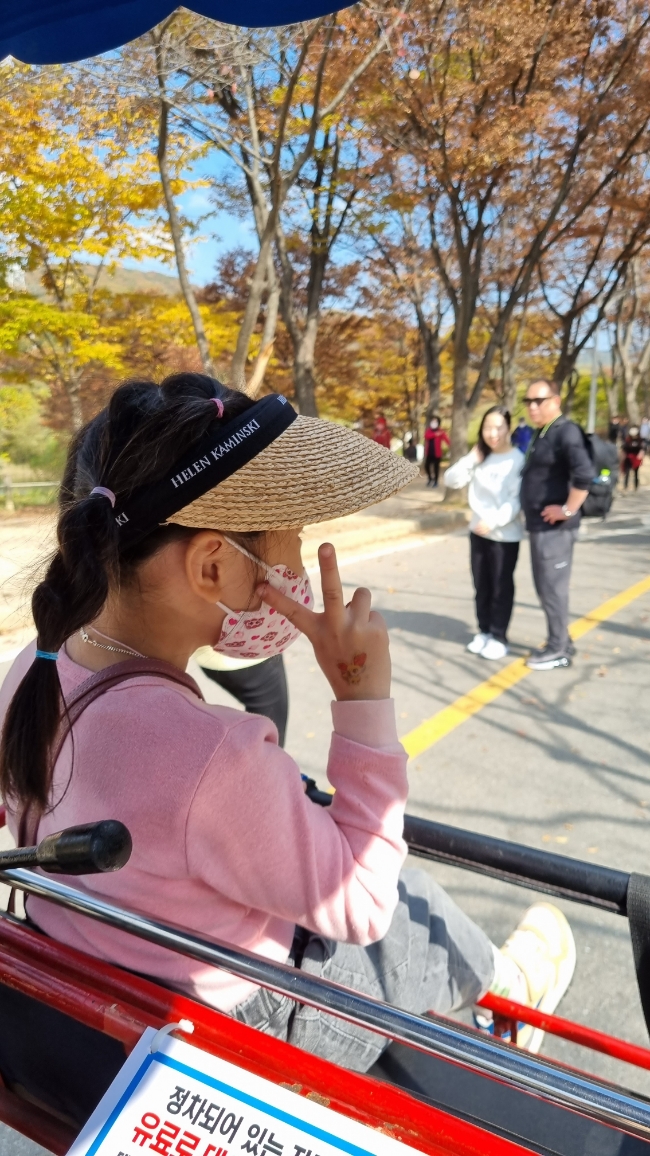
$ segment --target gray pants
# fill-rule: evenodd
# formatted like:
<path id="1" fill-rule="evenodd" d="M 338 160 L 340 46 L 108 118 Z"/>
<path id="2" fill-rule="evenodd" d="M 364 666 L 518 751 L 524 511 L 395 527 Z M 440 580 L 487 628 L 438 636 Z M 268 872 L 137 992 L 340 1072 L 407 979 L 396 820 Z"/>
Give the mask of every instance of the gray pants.
<path id="1" fill-rule="evenodd" d="M 406 869 L 399 878 L 399 901 L 389 930 L 384 939 L 367 947 L 338 942 L 307 932 L 303 955 L 295 961 L 307 973 L 321 976 L 419 1015 L 429 1010 L 444 1014 L 475 1002 L 490 987 L 494 972 L 493 950 L 488 938 L 425 871 Z M 366 1029 L 307 1006 L 295 1003 L 288 997 L 260 989 L 233 1010 L 233 1017 L 324 1058 L 356 1071 L 368 1071 L 390 1042 Z"/>
<path id="2" fill-rule="evenodd" d="M 553 652 L 564 653 L 569 641 L 568 629 L 569 617 L 569 589 L 573 551 L 579 527 L 573 528 L 557 528 L 530 533 L 530 545 L 532 568 L 535 587 L 547 620 L 548 645 Z"/>

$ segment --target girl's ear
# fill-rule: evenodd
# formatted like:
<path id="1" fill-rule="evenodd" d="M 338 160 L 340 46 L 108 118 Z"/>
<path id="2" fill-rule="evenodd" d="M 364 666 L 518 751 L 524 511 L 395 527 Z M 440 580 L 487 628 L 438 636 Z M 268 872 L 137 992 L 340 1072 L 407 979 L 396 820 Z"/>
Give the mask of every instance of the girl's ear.
<path id="1" fill-rule="evenodd" d="M 207 602 L 214 604 L 219 601 L 223 578 L 224 554 L 223 556 L 224 538 L 217 531 L 199 531 L 187 543 L 185 557 L 185 566 L 186 576 L 192 592 Z"/>

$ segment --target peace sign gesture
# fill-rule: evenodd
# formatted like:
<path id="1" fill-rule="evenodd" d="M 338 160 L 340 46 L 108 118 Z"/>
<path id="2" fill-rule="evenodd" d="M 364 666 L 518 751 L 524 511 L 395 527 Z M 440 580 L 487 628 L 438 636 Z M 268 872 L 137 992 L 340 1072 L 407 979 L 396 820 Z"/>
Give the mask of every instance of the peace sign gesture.
<path id="1" fill-rule="evenodd" d="M 371 608 L 370 590 L 358 587 L 348 605 L 344 605 L 342 588 L 334 546 L 325 542 L 318 551 L 324 609 L 320 614 L 302 606 L 264 582 L 256 590 L 266 604 L 273 607 L 301 630 L 312 643 L 316 659 L 338 700 L 360 700 L 390 698 L 391 669 L 388 633 L 382 616 Z"/>

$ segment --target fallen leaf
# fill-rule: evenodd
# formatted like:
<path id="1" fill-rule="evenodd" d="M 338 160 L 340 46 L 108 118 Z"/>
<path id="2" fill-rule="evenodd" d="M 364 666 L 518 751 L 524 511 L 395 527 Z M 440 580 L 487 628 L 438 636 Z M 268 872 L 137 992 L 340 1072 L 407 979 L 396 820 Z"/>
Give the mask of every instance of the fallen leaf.
<path id="1" fill-rule="evenodd" d="M 526 738 L 528 737 L 526 732 L 522 730 L 517 730 L 516 733 L 518 736 Z"/>
<path id="2" fill-rule="evenodd" d="M 404 719 L 408 718 L 408 712 L 401 712 L 400 716 L 403 720 Z"/>
<path id="3" fill-rule="evenodd" d="M 568 837 L 566 836 L 556 836 L 555 839 L 556 842 L 562 844 L 566 843 L 568 841 Z"/>
<path id="4" fill-rule="evenodd" d="M 613 648 L 613 653 L 615 654 L 619 654 L 621 653 L 621 649 L 620 647 L 617 647 Z"/>
<path id="5" fill-rule="evenodd" d="M 598 850 L 598 846 L 593 846 L 588 848 L 588 853 L 595 854 Z"/>
<path id="6" fill-rule="evenodd" d="M 603 641 L 604 637 L 602 634 L 600 634 L 596 636 L 596 640 L 599 641 Z"/>
<path id="7" fill-rule="evenodd" d="M 315 732 L 307 732 L 306 737 L 309 739 L 311 739 L 315 737 Z"/>
<path id="8" fill-rule="evenodd" d="M 573 830 L 574 824 L 572 823 L 565 823 L 564 825 L 565 829 L 571 830 L 572 828 Z"/>
<path id="9" fill-rule="evenodd" d="M 607 667 L 605 666 L 601 666 L 596 672 L 599 677 L 605 677 L 607 674 Z"/>
<path id="10" fill-rule="evenodd" d="M 551 840 L 551 836 L 548 834 L 544 834 L 543 836 L 542 834 L 542 839 L 544 842 L 548 842 Z"/>
<path id="11" fill-rule="evenodd" d="M 388 586 L 387 591 L 389 594 L 393 594 L 395 592 L 393 587 L 389 587 Z"/>

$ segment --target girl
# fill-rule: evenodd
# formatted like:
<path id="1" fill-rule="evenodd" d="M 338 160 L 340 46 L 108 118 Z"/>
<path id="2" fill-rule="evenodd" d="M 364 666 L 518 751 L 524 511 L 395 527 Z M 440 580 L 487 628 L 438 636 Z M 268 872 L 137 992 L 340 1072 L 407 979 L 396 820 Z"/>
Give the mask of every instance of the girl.
<path id="1" fill-rule="evenodd" d="M 441 421 L 439 415 L 433 415 L 425 432 L 425 464 L 428 480 L 427 485 L 434 488 L 438 486 L 440 467 L 444 446 L 450 446 L 450 441 L 446 432 L 441 429 Z"/>
<path id="2" fill-rule="evenodd" d="M 512 447 L 510 437 L 510 413 L 504 406 L 494 406 L 486 411 L 480 425 L 477 446 L 446 471 L 445 484 L 453 488 L 469 487 L 468 499 L 472 515 L 470 523 L 470 546 L 471 566 L 476 595 L 476 608 L 479 631 L 467 647 L 470 652 L 491 660 L 502 659 L 508 652 L 506 637 L 514 602 L 514 574 L 523 528 L 520 519 L 520 477 L 525 458 L 519 449 Z"/>
<path id="3" fill-rule="evenodd" d="M 204 375 L 178 374 L 161 383 L 131 382 L 117 389 L 107 408 L 73 439 L 64 478 L 57 551 L 32 600 L 38 640 L 18 657 L 2 688 L 3 729 L 0 770 L 3 797 L 10 802 L 12 830 L 34 840 L 68 825 L 110 817 L 122 820 L 133 833 L 133 857 L 120 873 L 71 880 L 75 886 L 356 988 L 415 1011 L 447 1011 L 473 1002 L 492 984 L 551 1010 L 570 982 L 575 954 L 568 923 L 553 907 L 538 904 L 500 952 L 424 871 L 401 872 L 406 852 L 401 830 L 407 793 L 406 756 L 396 735 L 387 629 L 363 588 L 345 605 L 333 547 L 323 544 L 319 554 L 324 611 L 317 614 L 301 559 L 300 526 L 349 513 L 384 498 L 415 477 L 414 467 L 360 435 L 329 422 L 297 415 L 278 394 L 255 403 Z M 249 1023 L 356 1070 L 368 1070 L 386 1044 L 375 1034 L 32 897 L 28 916 L 46 935 L 150 976 Z M 297 764 L 278 746 L 276 729 L 266 718 L 204 703 L 183 671 L 199 645 L 247 658 L 282 652 L 303 631 L 334 692 L 333 731 L 326 773 L 336 791 L 331 807 L 323 810 L 305 796 Z M 10 1032 L 0 1033 L 0 1074 L 81 1120 L 94 1100 L 79 1078 L 64 1100 L 35 1087 L 31 1072 L 16 1069 Z M 109 669 L 114 682 L 81 713 L 58 750 L 63 706 L 94 673 Z M 65 1020 L 57 1039 L 57 1080 L 71 1051 Z M 115 1055 L 101 1070 L 106 1085 L 120 1062 Z M 96 1083 L 99 1051 L 83 1058 Z"/>
<path id="4" fill-rule="evenodd" d="M 634 487 L 636 491 L 639 485 L 638 472 L 643 460 L 645 447 L 638 426 L 631 426 L 624 440 L 623 446 L 624 487 L 627 491 L 630 473 L 634 474 Z"/>

